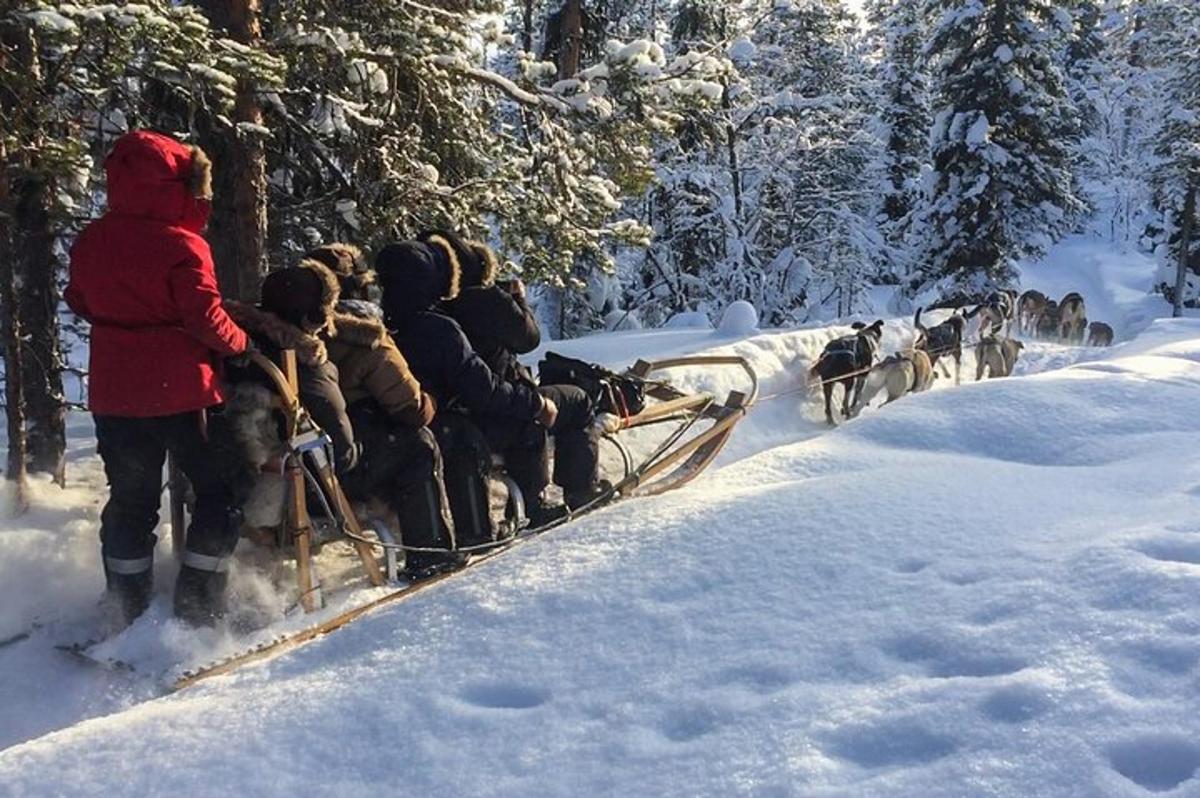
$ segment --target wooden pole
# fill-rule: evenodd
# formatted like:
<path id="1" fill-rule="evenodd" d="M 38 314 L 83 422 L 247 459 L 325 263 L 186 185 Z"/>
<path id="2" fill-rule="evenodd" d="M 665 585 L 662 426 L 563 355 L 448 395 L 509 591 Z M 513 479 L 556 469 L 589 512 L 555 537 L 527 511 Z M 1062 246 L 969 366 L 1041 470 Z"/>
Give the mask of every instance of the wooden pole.
<path id="1" fill-rule="evenodd" d="M 312 548 L 313 530 L 306 504 L 306 487 L 299 455 L 291 454 L 287 466 L 289 494 L 286 523 L 294 541 L 297 564 L 297 575 L 301 606 L 308 613 L 320 608 L 322 603 L 314 581 L 311 552 Z M 298 394 L 299 383 L 296 356 L 294 350 L 284 350 L 282 354 L 283 372 L 294 395 Z M 290 430 L 288 435 L 293 435 L 296 430 Z"/>

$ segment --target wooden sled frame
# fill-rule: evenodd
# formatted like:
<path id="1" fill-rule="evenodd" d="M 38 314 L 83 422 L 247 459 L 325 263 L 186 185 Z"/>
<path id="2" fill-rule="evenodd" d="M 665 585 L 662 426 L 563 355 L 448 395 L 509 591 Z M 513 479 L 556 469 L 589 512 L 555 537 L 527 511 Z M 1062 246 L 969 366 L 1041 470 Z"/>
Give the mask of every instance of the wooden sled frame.
<path id="1" fill-rule="evenodd" d="M 618 489 L 622 496 L 637 495 L 658 495 L 682 486 L 696 478 L 712 463 L 731 437 L 733 429 L 755 403 L 759 393 L 758 377 L 746 359 L 740 356 L 698 355 L 650 361 L 640 360 L 627 372 L 632 376 L 646 381 L 648 385 L 647 395 L 660 401 L 625 421 L 625 428 L 636 428 L 674 418 L 687 419 L 683 433 L 700 421 L 713 421 L 710 427 L 681 444 L 674 444 L 659 452 L 619 484 Z M 674 368 L 696 366 L 726 366 L 742 368 L 748 378 L 749 390 L 731 392 L 723 404 L 717 404 L 713 394 L 685 394 L 667 383 L 653 380 L 651 375 Z"/>
<path id="2" fill-rule="evenodd" d="M 286 486 L 282 540 L 292 542 L 296 559 L 299 603 L 307 614 L 323 607 L 323 597 L 313 564 L 315 532 L 306 501 L 306 485 L 311 481 L 322 492 L 334 515 L 332 521 L 346 525 L 351 535 L 345 538 L 355 549 L 368 582 L 376 587 L 386 584 L 381 569 L 370 544 L 361 540 L 364 531 L 335 474 L 328 455 L 329 439 L 322 432 L 303 430 L 307 418 L 298 397 L 298 374 L 296 356 L 292 349 L 281 352 L 282 368 L 259 352 L 248 352 L 248 358 L 272 382 L 283 418 L 288 452 L 282 465 Z M 186 519 L 185 499 L 186 481 L 175 463 L 170 462 L 168 481 L 170 500 L 173 550 L 181 557 L 184 546 Z"/>
<path id="3" fill-rule="evenodd" d="M 583 510 L 594 509 L 619 496 L 659 494 L 681 486 L 698 476 L 714 459 L 728 441 L 736 424 L 745 416 L 758 398 L 758 382 L 756 374 L 745 359 L 737 356 L 692 356 L 653 361 L 639 361 L 628 373 L 648 381 L 648 395 L 659 402 L 624 421 L 624 428 L 635 428 L 682 418 L 682 424 L 652 456 L 615 486 L 611 492 Z M 209 678 L 229 673 L 241 666 L 272 657 L 324 636 L 376 610 L 428 589 L 464 571 L 460 567 L 405 586 L 293 634 L 279 637 L 239 653 L 182 674 L 168 689 L 172 692 L 185 689 Z M 745 370 L 751 386 L 747 392 L 732 392 L 723 405 L 717 405 L 712 394 L 688 395 L 664 382 L 649 379 L 653 373 L 684 366 L 735 366 Z M 553 524 L 517 535 L 504 546 L 484 552 L 477 561 L 484 561 L 570 520 L 566 518 Z M 706 420 L 713 422 L 711 426 L 680 445 L 675 444 L 699 423 Z"/>

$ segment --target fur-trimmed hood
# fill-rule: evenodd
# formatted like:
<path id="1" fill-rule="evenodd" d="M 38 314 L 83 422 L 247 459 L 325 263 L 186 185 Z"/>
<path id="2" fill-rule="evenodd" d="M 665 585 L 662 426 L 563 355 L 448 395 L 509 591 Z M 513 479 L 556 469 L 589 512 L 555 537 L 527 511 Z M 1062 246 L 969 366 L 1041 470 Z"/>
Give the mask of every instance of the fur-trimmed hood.
<path id="1" fill-rule="evenodd" d="M 385 344 L 389 333 L 380 319 L 339 312 L 333 316 L 333 337 L 350 345 L 375 349 Z"/>
<path id="2" fill-rule="evenodd" d="M 328 357 L 325 345 L 316 335 L 308 333 L 298 327 L 283 320 L 274 314 L 252 305 L 235 301 L 225 301 L 225 309 L 233 320 L 252 337 L 263 337 L 279 349 L 291 349 L 296 351 L 298 360 L 308 365 L 319 365 L 327 362 Z"/>
<path id="3" fill-rule="evenodd" d="M 169 136 L 139 129 L 119 137 L 105 161 L 109 208 L 118 214 L 155 219 L 178 225 L 194 233 L 202 231 L 209 216 L 212 191 L 212 163 L 200 148 L 180 142 Z"/>
<path id="4" fill-rule="evenodd" d="M 441 236 L 434 235 L 423 241 L 403 241 L 387 245 L 377 253 L 375 264 L 376 273 L 382 293 L 382 306 L 387 324 L 394 328 L 406 323 L 415 314 L 432 309 L 439 302 L 457 297 L 461 280 L 461 267 L 453 245 Z"/>
<path id="5" fill-rule="evenodd" d="M 452 250 L 458 262 L 461 276 L 460 285 L 462 289 L 481 286 L 486 287 L 493 285 L 499 273 L 499 262 L 496 254 L 488 244 L 477 240 L 470 240 L 448 230 L 436 229 L 423 232 L 417 236 L 417 241 L 432 242 L 436 240 L 442 242 Z"/>

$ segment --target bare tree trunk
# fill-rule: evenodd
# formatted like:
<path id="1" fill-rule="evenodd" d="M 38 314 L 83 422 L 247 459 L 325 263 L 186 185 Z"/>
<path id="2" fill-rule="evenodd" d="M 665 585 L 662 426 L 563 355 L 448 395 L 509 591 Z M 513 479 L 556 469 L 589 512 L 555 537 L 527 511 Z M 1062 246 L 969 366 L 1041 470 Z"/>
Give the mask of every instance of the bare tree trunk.
<path id="1" fill-rule="evenodd" d="M 5 235 L 6 257 L 5 292 L 9 292 L 5 310 L 10 328 L 20 330 L 5 377 L 12 385 L 9 414 L 19 413 L 24 432 L 14 448 L 21 448 L 28 470 L 50 474 L 60 485 L 64 483 L 66 431 L 59 342 L 57 273 L 51 213 L 52 187 L 49 179 L 25 151 L 14 151 L 2 161 L 5 175 L 3 210 L 7 214 Z M 23 28 L 7 36 L 9 65 L 36 87 L 43 77 L 33 32 Z M 4 107 L 4 116 L 11 119 L 20 102 L 15 93 L 5 93 L 0 102 Z M 27 149 L 36 151 L 43 133 L 39 128 Z"/>
<path id="2" fill-rule="evenodd" d="M 732 113 L 732 105 L 729 93 L 729 85 L 725 84 L 722 95 L 722 107 L 727 116 L 725 126 L 728 163 L 733 191 L 735 218 L 739 224 L 742 218 L 742 191 L 739 161 L 736 146 L 736 129 L 733 122 Z"/>
<path id="3" fill-rule="evenodd" d="M 532 53 L 533 49 L 533 12 L 534 0 L 524 0 L 523 5 L 523 20 L 522 43 L 524 51 Z"/>
<path id="4" fill-rule="evenodd" d="M 25 443 L 21 340 L 18 317 L 14 311 L 15 284 L 14 263 L 8 210 L 11 206 L 11 193 L 8 175 L 7 152 L 0 140 L 0 333 L 3 337 L 5 374 L 5 409 L 8 445 L 5 478 L 14 485 L 13 513 L 20 516 L 28 507 L 26 476 L 26 448 Z M 5 57 L 0 49 L 0 61 Z"/>
<path id="5" fill-rule="evenodd" d="M 15 263 L 20 270 L 20 291 L 14 308 L 23 337 L 21 359 L 29 471 L 49 474 L 59 486 L 65 484 L 66 416 L 62 376 L 62 360 L 59 337 L 57 263 L 53 250 L 54 236 L 49 209 L 51 187 L 44 178 L 28 174 L 19 182 L 13 233 Z"/>
<path id="6" fill-rule="evenodd" d="M 573 78 L 579 71 L 581 65 L 584 23 L 584 17 L 582 0 L 565 0 L 562 10 L 559 34 L 560 38 L 559 79 Z"/>
<path id="7" fill-rule="evenodd" d="M 212 247 L 219 283 L 226 296 L 248 301 L 257 299 L 261 280 L 266 271 L 267 191 L 265 150 L 260 136 L 252 132 L 240 133 L 237 124 L 262 125 L 263 115 L 255 97 L 254 87 L 243 82 L 238 87 L 233 116 L 234 128 L 223 127 L 211 114 L 198 119 L 201 142 L 214 163 L 214 188 L 213 211 L 206 237 Z M 261 43 L 261 0 L 203 0 L 199 3 L 214 27 L 240 43 L 253 47 Z"/>
<path id="8" fill-rule="evenodd" d="M 1186 278 L 1189 266 L 1194 225 L 1194 218 L 1196 214 L 1196 197 L 1197 191 L 1196 178 L 1191 178 L 1185 197 L 1181 230 L 1180 250 L 1173 301 L 1173 316 L 1178 317 L 1182 316 Z"/>

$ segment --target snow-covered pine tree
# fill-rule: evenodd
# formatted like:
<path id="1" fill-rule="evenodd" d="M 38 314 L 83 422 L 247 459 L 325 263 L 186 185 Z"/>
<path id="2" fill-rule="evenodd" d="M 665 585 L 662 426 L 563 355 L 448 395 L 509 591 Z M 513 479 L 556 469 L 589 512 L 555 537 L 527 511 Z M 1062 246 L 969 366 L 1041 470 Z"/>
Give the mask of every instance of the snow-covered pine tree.
<path id="1" fill-rule="evenodd" d="M 1057 44 L 1070 23 L 1069 15 L 1048 0 L 933 0 L 933 8 L 940 13 L 927 48 L 936 82 L 935 115 L 931 138 L 933 171 L 928 182 L 924 213 L 924 281 L 946 278 L 970 293 L 1011 280 L 1014 259 L 1044 252 L 1047 246 L 1063 234 L 1083 207 L 1073 190 L 1072 164 L 1068 143 L 1074 129 L 1070 101 L 1054 57 Z"/>
<path id="2" fill-rule="evenodd" d="M 926 163 L 930 119 L 928 78 L 925 72 L 924 45 L 928 27 L 924 5 L 903 0 L 873 0 L 868 9 L 868 19 L 875 28 L 879 43 L 879 121 L 885 144 L 882 159 L 885 183 L 880 208 L 882 225 L 893 242 L 898 242 L 904 232 L 904 224 L 919 201 L 921 172 Z"/>
<path id="3" fill-rule="evenodd" d="M 1166 242 L 1162 253 L 1173 269 L 1169 270 L 1175 279 L 1160 286 L 1164 294 L 1174 304 L 1176 316 L 1184 304 L 1194 304 L 1200 292 L 1200 252 L 1196 194 L 1200 191 L 1200 7 L 1189 0 L 1165 0 L 1158 10 L 1154 32 L 1157 57 L 1163 65 L 1164 115 L 1156 137 L 1157 163 L 1152 176 L 1155 205 L 1162 215 L 1163 236 Z"/>
<path id="4" fill-rule="evenodd" d="M 1104 86 L 1110 75 L 1110 63 L 1106 57 L 1108 41 L 1103 33 L 1104 11 L 1102 0 L 1071 0 L 1069 7 L 1073 25 L 1062 46 L 1060 58 L 1069 96 L 1074 109 L 1076 129 L 1070 143 L 1075 163 L 1072 173 L 1076 183 L 1074 193 L 1086 204 L 1089 215 L 1095 211 L 1102 198 L 1095 196 L 1095 187 L 1091 185 L 1091 161 L 1099 145 L 1098 140 L 1104 133 Z"/>
<path id="5" fill-rule="evenodd" d="M 862 288 L 875 276 L 880 244 L 872 215 L 875 198 L 869 167 L 876 159 L 876 140 L 870 129 L 871 99 L 874 95 L 870 69 L 859 49 L 859 25 L 838 0 L 800 0 L 790 3 L 775 3 L 754 27 L 751 40 L 756 49 L 752 67 L 743 70 L 756 103 L 743 112 L 744 163 L 753 164 L 747 171 L 745 220 L 747 268 L 730 274 L 735 291 L 730 297 L 750 299 L 768 324 L 782 324 L 805 319 L 827 307 L 842 313 L 854 311 Z"/>
<path id="6" fill-rule="evenodd" d="M 0 77 L 5 106 L 1 166 L 9 188 L 0 199 L 0 218 L 9 222 L 5 236 L 17 291 L 16 307 L 7 309 L 22 329 L 21 363 L 5 362 L 9 372 L 22 371 L 30 469 L 62 477 L 65 441 L 63 373 L 71 370 L 60 334 L 59 288 L 63 275 L 65 244 L 80 226 L 99 211 L 103 200 L 102 177 L 93 166 L 101 160 L 113 138 L 133 126 L 154 126 L 179 132 L 179 124 L 164 124 L 168 118 L 183 124 L 202 106 L 221 112 L 230 108 L 236 75 L 277 71 L 280 65 L 265 54 L 251 54 L 211 35 L 205 19 L 192 8 L 161 1 L 122 5 L 94 2 L 55 4 L 27 1 L 10 3 L 0 17 L 6 53 Z M 161 113 L 166 105 L 179 111 L 175 114 Z"/>

